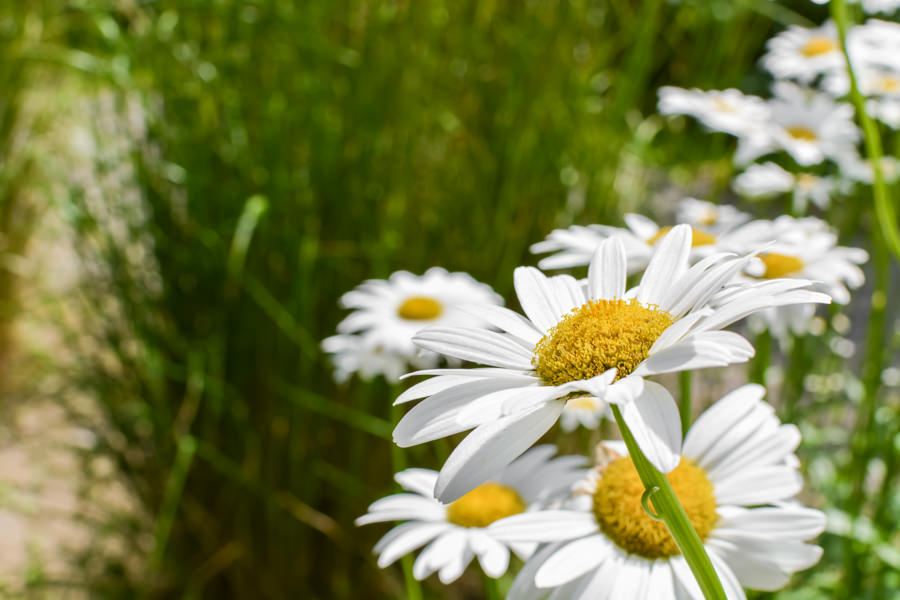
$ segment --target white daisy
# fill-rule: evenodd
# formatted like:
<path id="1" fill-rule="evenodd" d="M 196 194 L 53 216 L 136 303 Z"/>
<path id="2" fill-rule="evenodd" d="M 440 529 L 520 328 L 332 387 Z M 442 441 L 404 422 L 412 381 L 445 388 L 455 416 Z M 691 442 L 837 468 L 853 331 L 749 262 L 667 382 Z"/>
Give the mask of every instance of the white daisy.
<path id="1" fill-rule="evenodd" d="M 677 222 L 689 224 L 694 228 L 703 228 L 710 233 L 717 236 L 734 229 L 750 220 L 752 216 L 743 212 L 728 204 L 715 204 L 705 201 L 689 197 L 681 200 L 677 206 L 676 215 Z"/>
<path id="2" fill-rule="evenodd" d="M 619 238 L 625 247 L 628 273 L 633 274 L 646 268 L 657 244 L 671 230 L 671 226 L 661 226 L 643 215 L 628 213 L 623 216 L 626 228 L 605 225 L 573 226 L 567 229 L 553 230 L 544 241 L 533 244 L 530 249 L 532 253 L 556 253 L 538 261 L 539 268 L 548 270 L 588 265 L 598 244 L 607 239 Z M 747 228 L 743 221 L 750 216 L 731 207 L 719 206 L 688 198 L 679 205 L 679 213 L 692 228 L 692 247 L 689 259 L 691 264 L 701 259 L 721 251 L 743 253 L 758 247 L 761 242 L 768 241 L 768 235 L 754 227 Z M 763 234 L 761 240 L 757 234 Z"/>
<path id="3" fill-rule="evenodd" d="M 459 309 L 460 304 L 479 303 L 499 305 L 504 301 L 489 286 L 478 282 L 466 273 L 449 273 L 441 267 L 433 267 L 420 277 L 405 271 L 394 272 L 388 280 L 369 280 L 342 296 L 341 303 L 344 308 L 355 309 L 337 325 L 338 335 L 322 341 L 323 350 L 334 355 L 337 379 L 345 379 L 357 371 L 364 375 L 383 374 L 389 379 L 395 379 L 397 362 L 404 362 L 416 368 L 437 367 L 439 356 L 416 348 L 411 338 L 423 328 L 430 325 L 448 326 L 471 321 Z"/>
<path id="4" fill-rule="evenodd" d="M 823 210 L 828 208 L 832 196 L 842 188 L 833 177 L 815 175 L 811 173 L 802 173 L 794 174 L 771 162 L 760 164 L 753 164 L 734 179 L 733 186 L 738 193 L 748 198 L 761 198 L 783 193 L 792 193 L 794 206 L 800 211 L 804 211 L 810 201 Z"/>
<path id="5" fill-rule="evenodd" d="M 794 78 L 806 84 L 821 74 L 843 69 L 845 64 L 836 28 L 833 22 L 828 22 L 817 28 L 807 28 L 799 26 L 792 26 L 768 41 L 766 54 L 762 59 L 763 66 L 778 79 Z"/>
<path id="6" fill-rule="evenodd" d="M 836 103 L 831 97 L 781 80 L 773 86 L 775 97 L 769 101 L 771 112 L 771 121 L 752 135 L 740 138 L 734 160 L 739 164 L 745 164 L 762 155 L 781 150 L 786 151 L 800 166 L 808 166 L 820 163 L 827 158 L 839 161 L 850 152 L 854 152 L 861 133 L 853 121 L 854 111 L 851 105 L 844 103 Z"/>
<path id="7" fill-rule="evenodd" d="M 733 290 L 714 310 L 707 306 L 752 258 L 719 253 L 688 267 L 692 233 L 688 225 L 678 225 L 660 241 L 639 284 L 626 292 L 626 250 L 620 239 L 614 237 L 600 244 L 591 262 L 585 287 L 567 274 L 549 278 L 535 268 L 521 267 L 515 270 L 515 290 L 527 317 L 497 306 L 473 307 L 476 327 L 429 327 L 414 338 L 419 346 L 444 355 L 490 366 L 482 369 L 439 369 L 417 373 L 438 376 L 411 387 L 397 399 L 397 403 L 428 397 L 404 415 L 394 431 L 394 441 L 403 448 L 475 428 L 449 456 L 436 483 L 436 497 L 450 502 L 492 477 L 554 425 L 567 402 L 586 394 L 621 406 L 627 424 L 652 463 L 666 473 L 678 463 L 670 449 L 681 441 L 680 422 L 674 401 L 663 386 L 644 380 L 644 376 L 744 362 L 753 354 L 753 347 L 741 336 L 721 329 L 765 307 L 804 302 L 829 302 L 827 295 L 807 290 L 810 283 L 787 278 L 773 285 L 754 283 Z M 503 331 L 497 333 L 476 325 L 485 320 Z"/>
<path id="8" fill-rule="evenodd" d="M 560 416 L 560 425 L 564 432 L 571 432 L 581 426 L 591 430 L 596 429 L 602 418 L 609 418 L 611 414 L 608 405 L 603 401 L 593 396 L 584 395 L 567 402 Z"/>
<path id="9" fill-rule="evenodd" d="M 537 446 L 507 467 L 494 481 L 483 484 L 449 505 L 443 505 L 432 496 L 438 473 L 427 469 L 413 468 L 397 473 L 394 480 L 409 493 L 394 494 L 370 504 L 367 514 L 356 519 L 356 525 L 393 521 L 407 521 L 389 531 L 374 547 L 380 568 L 385 568 L 404 555 L 428 544 L 415 561 L 413 568 L 413 576 L 421 581 L 436 572 L 443 583 L 447 584 L 457 579 L 476 555 L 485 574 L 496 579 L 507 571 L 511 550 L 524 560 L 535 550 L 535 543 L 500 542 L 485 529 L 491 524 L 509 516 L 546 506 L 557 498 L 568 493 L 574 482 L 585 476 L 585 459 L 580 456 L 553 457 L 557 450 L 553 445 Z"/>
<path id="10" fill-rule="evenodd" d="M 746 95 L 735 89 L 705 91 L 697 89 L 689 90 L 671 86 L 665 86 L 659 89 L 658 109 L 662 115 L 690 115 L 712 130 L 723 132 L 740 137 L 755 129 L 768 118 L 768 109 L 765 102 L 759 97 Z"/>
<path id="11" fill-rule="evenodd" d="M 863 64 L 855 69 L 855 75 L 860 93 L 867 98 L 866 107 L 868 114 L 895 129 L 900 128 L 900 71 L 876 65 Z M 830 75 L 823 80 L 822 87 L 832 95 L 840 97 L 848 95 L 850 90 L 849 76 L 845 70 Z"/>
<path id="12" fill-rule="evenodd" d="M 843 159 L 840 163 L 841 172 L 849 179 L 871 185 L 874 180 L 873 166 L 870 159 L 864 159 L 857 155 L 850 155 Z M 888 183 L 894 183 L 900 176 L 900 161 L 896 158 L 892 156 L 883 156 L 880 162 L 882 178 Z"/>
<path id="13" fill-rule="evenodd" d="M 759 385 L 746 385 L 728 394 L 700 416 L 686 436 L 679 466 L 667 477 L 705 547 L 730 600 L 745 599 L 744 587 L 762 590 L 776 590 L 786 585 L 792 573 L 813 566 L 821 558 L 821 547 L 805 543 L 825 530 L 824 513 L 806 508 L 792 501 L 803 485 L 794 451 L 801 440 L 796 426 L 780 424 L 771 406 L 761 400 L 765 390 Z M 496 522 L 487 529 L 498 539 L 508 542 L 538 542 L 546 544 L 526 563 L 509 592 L 509 600 L 535 600 L 548 596 L 573 600 L 615 599 L 648 600 L 704 599 L 703 594 L 664 524 L 650 518 L 642 509 L 643 486 L 622 443 L 609 444 L 622 455 L 598 466 L 595 474 L 584 482 L 588 496 L 575 501 L 567 508 L 527 513 Z"/>

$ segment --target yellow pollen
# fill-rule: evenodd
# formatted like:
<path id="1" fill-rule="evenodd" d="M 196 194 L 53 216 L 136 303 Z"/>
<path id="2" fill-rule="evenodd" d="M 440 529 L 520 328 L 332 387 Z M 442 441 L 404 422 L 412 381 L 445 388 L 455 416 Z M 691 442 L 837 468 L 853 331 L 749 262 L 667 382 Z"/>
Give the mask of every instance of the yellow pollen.
<path id="1" fill-rule="evenodd" d="M 596 409 L 596 403 L 593 397 L 589 396 L 580 396 L 570 400 L 566 403 L 566 407 L 577 409 L 591 410 Z"/>
<path id="2" fill-rule="evenodd" d="M 889 76 L 884 76 L 879 78 L 875 87 L 882 93 L 895 93 L 900 91 L 900 79 Z"/>
<path id="3" fill-rule="evenodd" d="M 800 51 L 805 57 L 809 58 L 828 53 L 837 49 L 838 47 L 836 40 L 823 36 L 812 36 L 803 46 Z"/>
<path id="4" fill-rule="evenodd" d="M 801 174 L 797 175 L 796 180 L 797 186 L 802 189 L 807 191 L 812 190 L 815 186 L 818 180 L 816 176 L 806 173 Z"/>
<path id="5" fill-rule="evenodd" d="M 617 369 L 616 380 L 627 376 L 646 358 L 651 347 L 664 330 L 674 322 L 670 314 L 657 308 L 643 306 L 636 300 L 616 300 L 590 301 L 567 315 L 536 344 L 532 362 L 539 377 L 547 384 L 554 385 L 591 378 L 613 368 Z"/>
<path id="6" fill-rule="evenodd" d="M 486 527 L 497 520 L 523 512 L 526 507 L 524 502 L 516 491 L 506 486 L 492 482 L 488 482 L 479 486 L 452 503 L 447 508 L 447 521 L 463 527 Z"/>
<path id="7" fill-rule="evenodd" d="M 397 309 L 398 316 L 404 319 L 411 320 L 432 320 L 440 316 L 443 311 L 443 307 L 441 303 L 432 298 L 421 296 L 414 296 L 406 299 Z"/>
<path id="8" fill-rule="evenodd" d="M 789 255 L 774 253 L 769 253 L 759 256 L 765 266 L 765 271 L 762 277 L 768 279 L 781 278 L 802 271 L 804 267 L 804 263 L 800 258 Z"/>
<path id="9" fill-rule="evenodd" d="M 799 126 L 786 127 L 785 131 L 793 138 L 798 140 L 811 142 L 818 139 L 816 133 L 807 127 Z"/>
<path id="10" fill-rule="evenodd" d="M 711 245 L 716 243 L 716 237 L 713 235 L 702 230 L 692 227 L 692 247 Z M 653 246 L 668 233 L 672 230 L 671 226 L 660 228 L 655 235 L 648 239 L 646 243 L 651 246 Z"/>
<path id="11" fill-rule="evenodd" d="M 641 502 L 644 487 L 629 457 L 622 457 L 609 464 L 605 469 L 593 497 L 593 512 L 603 533 L 625 551 L 651 560 L 676 556 L 680 551 L 663 523 L 653 520 L 643 509 Z M 687 458 L 682 458 L 678 467 L 666 476 L 701 540 L 705 540 L 717 522 L 716 503 L 713 487 L 704 471 Z"/>

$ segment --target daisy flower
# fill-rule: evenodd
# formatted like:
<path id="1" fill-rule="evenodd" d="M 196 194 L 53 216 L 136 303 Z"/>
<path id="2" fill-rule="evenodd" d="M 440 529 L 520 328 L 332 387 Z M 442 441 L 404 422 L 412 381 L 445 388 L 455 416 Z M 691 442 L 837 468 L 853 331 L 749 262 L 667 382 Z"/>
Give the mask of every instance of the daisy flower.
<path id="1" fill-rule="evenodd" d="M 603 241 L 590 263 L 586 286 L 566 274 L 549 278 L 532 267 L 516 268 L 514 280 L 517 297 L 527 317 L 497 306 L 472 307 L 474 327 L 430 327 L 414 337 L 420 347 L 451 357 L 489 366 L 481 369 L 438 369 L 416 373 L 437 376 L 414 385 L 398 397 L 396 404 L 426 397 L 401 419 L 394 431 L 394 441 L 403 448 L 475 428 L 452 452 L 436 481 L 435 496 L 444 501 L 452 501 L 494 476 L 556 423 L 567 402 L 586 395 L 620 405 L 628 427 L 653 465 L 667 473 L 678 464 L 671 448 L 682 440 L 677 407 L 665 388 L 643 378 L 651 375 L 745 362 L 754 353 L 752 346 L 740 336 L 722 328 L 765 307 L 806 302 L 830 302 L 827 295 L 807 290 L 811 282 L 793 279 L 737 286 L 714 310 L 707 305 L 752 259 L 718 252 L 690 267 L 691 228 L 680 224 L 660 240 L 639 284 L 626 292 L 626 249 L 619 237 Z M 495 333 L 477 325 L 488 321 L 503 331 Z"/>
<path id="2" fill-rule="evenodd" d="M 894 69 L 876 65 L 864 64 L 856 67 L 855 72 L 859 89 L 862 95 L 866 97 L 866 109 L 869 114 L 894 129 L 900 128 L 900 71 Z M 850 89 L 849 77 L 845 70 L 829 75 L 822 83 L 822 88 L 832 95 L 839 97 L 848 96 Z"/>
<path id="3" fill-rule="evenodd" d="M 791 499 L 801 490 L 802 482 L 794 452 L 801 439 L 796 426 L 780 424 L 771 406 L 761 400 L 765 389 L 752 383 L 729 393 L 700 416 L 686 436 L 678 465 L 667 477 L 705 547 L 730 600 L 746 599 L 743 587 L 771 591 L 785 586 L 793 572 L 808 568 L 820 560 L 822 549 L 806 542 L 825 530 L 825 514 L 799 505 Z M 509 600 L 536 600 L 552 593 L 552 598 L 581 599 L 608 598 L 638 600 L 704 599 L 702 592 L 664 524 L 650 518 L 641 507 L 644 487 L 622 443 L 610 442 L 611 455 L 583 482 L 583 495 L 564 508 L 516 515 L 487 528 L 497 539 L 507 542 L 537 542 L 546 544 L 526 563 L 509 592 Z"/>
<path id="4" fill-rule="evenodd" d="M 694 228 L 703 228 L 712 234 L 717 236 L 734 229 L 751 219 L 751 215 L 743 212 L 730 205 L 724 204 L 715 204 L 693 198 L 684 198 L 679 202 L 676 212 L 676 222 L 689 224 Z"/>
<path id="5" fill-rule="evenodd" d="M 817 75 L 843 69 L 845 64 L 836 28 L 833 22 L 828 22 L 817 28 L 807 28 L 799 26 L 793 26 L 768 41 L 766 54 L 762 59 L 763 66 L 775 77 L 779 79 L 793 78 L 805 83 L 812 81 Z"/>
<path id="6" fill-rule="evenodd" d="M 325 352 L 332 354 L 336 369 L 335 377 L 339 380 L 346 379 L 355 371 L 365 376 L 382 374 L 389 379 L 396 379 L 398 364 L 405 363 L 416 368 L 427 368 L 437 366 L 439 359 L 438 355 L 420 350 L 412 342 L 413 336 L 424 327 L 431 325 L 448 326 L 470 321 L 459 309 L 460 304 L 477 303 L 500 305 L 504 301 L 488 285 L 478 282 L 466 273 L 449 273 L 441 267 L 433 267 L 420 277 L 406 271 L 395 272 L 386 280 L 368 280 L 340 298 L 342 306 L 354 310 L 337 325 L 338 335 L 323 340 L 322 347 Z"/>
<path id="7" fill-rule="evenodd" d="M 585 459 L 580 456 L 553 457 L 557 450 L 553 445 L 536 446 L 510 465 L 493 481 L 483 484 L 449 505 L 443 505 L 432 496 L 438 473 L 433 470 L 414 468 L 397 473 L 394 478 L 407 493 L 396 494 L 380 499 L 369 506 L 367 513 L 356 520 L 356 525 L 394 521 L 407 521 L 389 531 L 375 546 L 374 550 L 379 556 L 377 563 L 380 568 L 385 568 L 404 555 L 428 544 L 415 561 L 412 572 L 419 581 L 437 572 L 441 582 L 448 584 L 457 579 L 476 555 L 485 574 L 493 578 L 501 577 L 507 570 L 511 550 L 524 560 L 534 551 L 536 544 L 528 542 L 501 543 L 487 531 L 488 526 L 506 517 L 539 508 L 568 493 L 572 485 L 583 476 Z"/>
<path id="8" fill-rule="evenodd" d="M 734 179 L 733 186 L 736 191 L 743 196 L 751 198 L 761 198 L 778 194 L 789 193 L 793 194 L 794 206 L 803 211 L 810 201 L 821 209 L 828 209 L 832 195 L 839 191 L 840 187 L 833 177 L 815 175 L 811 173 L 802 173 L 794 174 L 771 162 L 753 164 Z"/>
<path id="9" fill-rule="evenodd" d="M 745 164 L 762 155 L 781 150 L 786 151 L 800 166 L 808 166 L 820 163 L 828 157 L 838 161 L 850 151 L 854 151 L 860 136 L 859 130 L 853 121 L 854 113 L 852 106 L 845 103 L 837 103 L 827 95 L 803 88 L 789 82 L 781 81 L 772 86 L 776 97 L 769 101 L 771 112 L 771 121 L 752 135 L 740 138 L 734 160 L 739 164 Z"/>
<path id="10" fill-rule="evenodd" d="M 605 417 L 609 418 L 611 414 L 606 403 L 592 396 L 584 395 L 567 402 L 560 416 L 560 425 L 564 432 L 572 432 L 580 426 L 592 430 L 597 428 L 601 419 Z"/>
<path id="11" fill-rule="evenodd" d="M 665 86 L 659 89 L 658 109 L 662 115 L 690 115 L 712 130 L 724 132 L 739 137 L 751 131 L 768 118 L 768 109 L 764 100 L 758 97 L 746 95 L 735 89 L 705 91 L 697 89 L 689 90 L 671 86 Z"/>

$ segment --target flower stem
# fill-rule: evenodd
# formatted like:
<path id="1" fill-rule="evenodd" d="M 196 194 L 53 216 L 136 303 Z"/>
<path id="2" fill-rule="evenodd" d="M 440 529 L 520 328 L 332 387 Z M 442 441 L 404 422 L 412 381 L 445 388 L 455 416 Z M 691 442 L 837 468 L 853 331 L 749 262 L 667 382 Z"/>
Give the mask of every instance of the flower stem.
<path id="1" fill-rule="evenodd" d="M 499 580 L 488 576 L 489 575 L 483 574 L 483 581 L 485 596 L 484 596 L 486 600 L 501 600 L 503 596 L 502 596 L 500 591 Z"/>
<path id="2" fill-rule="evenodd" d="M 692 371 L 683 371 L 679 373 L 680 393 L 680 397 L 679 410 L 681 419 L 682 433 L 686 433 L 691 423 Z"/>
<path id="3" fill-rule="evenodd" d="M 867 154 L 871 162 L 873 173 L 873 189 L 875 216 L 883 238 L 896 260 L 900 261 L 900 236 L 895 209 L 888 196 L 887 188 L 883 177 L 881 160 L 883 156 L 881 139 L 876 125 L 865 109 L 865 100 L 860 91 L 850 58 L 846 38 L 849 20 L 845 0 L 832 0 L 830 4 L 832 17 L 836 25 L 847 67 L 850 86 L 850 99 L 855 108 L 863 129 Z"/>
<path id="4" fill-rule="evenodd" d="M 420 582 L 416 580 L 413 574 L 413 561 L 410 555 L 402 556 L 400 563 L 403 571 L 407 600 L 423 600 L 423 595 Z M 391 448 L 392 467 L 395 473 L 405 469 L 406 465 L 406 461 L 402 449 L 392 443 Z M 391 409 L 392 422 L 396 423 L 399 419 L 399 415 L 402 411 L 401 407 L 393 406 Z M 393 388 L 390 397 L 396 397 L 399 392 Z"/>
<path id="5" fill-rule="evenodd" d="M 611 405 L 613 413 L 633 463 L 646 489 L 650 490 L 649 496 L 654 508 L 667 527 L 695 577 L 706 600 L 726 600 L 726 595 L 703 544 L 692 525 L 666 477 L 649 462 L 642 452 L 624 421 L 618 406 Z"/>

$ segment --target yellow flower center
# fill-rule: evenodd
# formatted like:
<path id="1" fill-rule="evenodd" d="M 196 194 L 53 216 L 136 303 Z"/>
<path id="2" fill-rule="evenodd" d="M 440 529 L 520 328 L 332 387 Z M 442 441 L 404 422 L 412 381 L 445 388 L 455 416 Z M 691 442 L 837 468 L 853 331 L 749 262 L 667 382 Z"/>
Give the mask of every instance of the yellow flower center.
<path id="1" fill-rule="evenodd" d="M 890 76 L 882 76 L 876 82 L 876 90 L 882 93 L 895 93 L 900 90 L 900 79 Z"/>
<path id="2" fill-rule="evenodd" d="M 711 245 L 716 243 L 716 237 L 713 235 L 702 230 L 692 227 L 692 247 Z M 655 235 L 648 239 L 646 243 L 651 246 L 655 245 L 656 243 L 672 230 L 671 226 L 660 228 Z"/>
<path id="3" fill-rule="evenodd" d="M 800 51 L 805 57 L 809 58 L 828 53 L 837 49 L 838 48 L 837 41 L 832 38 L 821 36 L 812 36 L 803 46 Z"/>
<path id="4" fill-rule="evenodd" d="M 524 502 L 515 490 L 506 486 L 492 482 L 488 482 L 479 486 L 452 503 L 447 508 L 447 521 L 463 527 L 486 527 L 497 520 L 523 512 L 526 507 Z"/>
<path id="5" fill-rule="evenodd" d="M 762 277 L 769 279 L 780 278 L 802 271 L 805 265 L 801 259 L 795 256 L 775 253 L 768 253 L 760 256 L 765 266 L 765 271 Z"/>
<path id="6" fill-rule="evenodd" d="M 643 509 L 641 499 L 645 489 L 629 457 L 623 457 L 612 462 L 605 469 L 593 497 L 593 512 L 603 533 L 625 551 L 651 560 L 676 556 L 680 551 L 663 523 L 652 519 Z M 687 458 L 682 458 L 680 465 L 666 476 L 701 540 L 705 540 L 717 522 L 716 503 L 713 487 L 704 471 Z"/>
<path id="7" fill-rule="evenodd" d="M 789 136 L 797 140 L 813 142 L 817 139 L 816 133 L 807 127 L 799 126 L 790 126 L 785 129 Z"/>
<path id="8" fill-rule="evenodd" d="M 714 98 L 712 101 L 713 107 L 720 112 L 728 113 L 732 113 L 737 112 L 735 108 L 732 104 L 725 101 L 720 98 Z"/>
<path id="9" fill-rule="evenodd" d="M 796 180 L 796 186 L 804 190 L 808 191 L 812 190 L 815 186 L 818 180 L 816 176 L 806 173 L 797 175 Z"/>
<path id="10" fill-rule="evenodd" d="M 651 347 L 664 330 L 674 322 L 670 314 L 657 308 L 643 306 L 636 300 L 616 300 L 590 301 L 567 315 L 535 345 L 533 362 L 537 374 L 546 384 L 555 385 L 591 378 L 613 368 L 617 369 L 617 379 L 627 376 L 646 358 Z"/>
<path id="11" fill-rule="evenodd" d="M 568 400 L 566 404 L 566 408 L 589 410 L 595 410 L 597 407 L 596 400 L 591 396 L 580 395 Z"/>
<path id="12" fill-rule="evenodd" d="M 404 319 L 411 320 L 432 320 L 440 316 L 443 311 L 443 305 L 433 298 L 421 296 L 408 297 L 397 309 L 398 316 Z"/>

